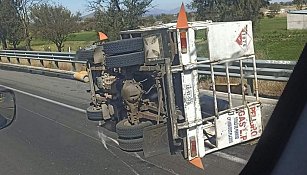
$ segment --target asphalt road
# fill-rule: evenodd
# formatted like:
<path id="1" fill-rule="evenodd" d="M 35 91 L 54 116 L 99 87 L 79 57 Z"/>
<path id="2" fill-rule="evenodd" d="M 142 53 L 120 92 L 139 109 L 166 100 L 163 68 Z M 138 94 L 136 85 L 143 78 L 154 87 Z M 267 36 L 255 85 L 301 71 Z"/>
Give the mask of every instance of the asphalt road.
<path id="1" fill-rule="evenodd" d="M 164 154 L 148 158 L 144 158 L 142 152 L 134 153 L 125 152 L 119 149 L 116 143 L 113 139 L 116 139 L 116 133 L 112 132 L 112 128 L 104 127 L 97 127 L 97 123 L 88 121 L 83 110 L 89 105 L 90 97 L 86 90 L 90 89 L 87 84 L 77 81 L 20 72 L 8 71 L 0 70 L 0 85 L 8 86 L 20 90 L 16 92 L 17 106 L 17 120 L 9 128 L 0 131 L 0 174 L 14 175 L 27 174 L 31 175 L 52 174 L 62 174 L 66 175 L 85 174 L 195 174 L 238 174 L 244 166 L 255 146 L 255 141 L 239 145 L 205 156 L 202 160 L 206 170 L 198 169 L 182 158 L 181 154 L 175 155 L 170 155 Z M 74 106 L 72 108 L 66 105 Z M 102 143 L 106 140 L 106 144 Z"/>

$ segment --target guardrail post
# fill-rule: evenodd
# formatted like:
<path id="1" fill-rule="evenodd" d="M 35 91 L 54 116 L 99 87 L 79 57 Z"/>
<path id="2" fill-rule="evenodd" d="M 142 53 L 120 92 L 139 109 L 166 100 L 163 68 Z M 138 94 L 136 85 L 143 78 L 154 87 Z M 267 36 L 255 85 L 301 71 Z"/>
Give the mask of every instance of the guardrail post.
<path id="1" fill-rule="evenodd" d="M 32 63 L 31 65 L 31 59 L 27 58 L 25 58 L 31 67 Z"/>
<path id="2" fill-rule="evenodd" d="M 44 67 L 44 61 L 42 60 L 40 60 L 41 66 Z"/>
<path id="3" fill-rule="evenodd" d="M 252 78 L 247 78 L 247 82 L 248 88 L 247 86 L 248 95 L 253 95 L 254 89 L 254 83 Z"/>
<path id="4" fill-rule="evenodd" d="M 55 64 L 57 69 L 59 69 L 59 62 L 58 61 L 54 61 Z"/>
<path id="5" fill-rule="evenodd" d="M 76 64 L 73 62 L 71 62 L 72 66 L 72 71 L 76 71 Z"/>

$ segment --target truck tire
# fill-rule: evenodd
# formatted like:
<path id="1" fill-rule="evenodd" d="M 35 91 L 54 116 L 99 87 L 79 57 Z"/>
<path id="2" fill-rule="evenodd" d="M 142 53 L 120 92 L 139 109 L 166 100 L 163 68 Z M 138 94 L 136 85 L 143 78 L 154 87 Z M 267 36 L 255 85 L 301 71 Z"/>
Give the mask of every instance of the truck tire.
<path id="1" fill-rule="evenodd" d="M 135 151 L 142 151 L 143 149 L 143 138 L 133 139 L 122 139 L 118 138 L 119 147 L 123 150 L 126 151 L 134 152 Z"/>
<path id="2" fill-rule="evenodd" d="M 131 125 L 127 123 L 129 123 L 127 119 L 124 119 L 117 123 L 116 128 L 116 133 L 118 134 L 119 138 L 129 138 L 127 139 L 135 138 L 139 138 L 143 137 L 143 130 L 144 128 L 152 125 L 152 123 L 150 121 L 144 122 L 141 123 L 136 125 Z"/>
<path id="3" fill-rule="evenodd" d="M 87 117 L 89 120 L 94 121 L 99 121 L 103 120 L 103 118 L 102 109 L 98 109 L 93 106 L 89 106 L 91 107 L 88 107 L 86 111 Z"/>
<path id="4" fill-rule="evenodd" d="M 142 51 L 144 47 L 143 39 L 141 37 L 139 38 L 125 39 L 121 40 L 113 41 L 105 43 L 103 45 L 104 50 L 105 54 L 110 56 L 112 55 L 116 55 L 128 53 L 140 51 Z"/>
<path id="5" fill-rule="evenodd" d="M 132 66 L 136 65 L 140 65 L 144 64 L 145 60 L 145 56 L 144 51 L 140 51 L 142 52 L 138 52 L 126 54 L 120 55 L 110 56 L 106 56 L 106 67 L 109 68 L 116 68 Z"/>

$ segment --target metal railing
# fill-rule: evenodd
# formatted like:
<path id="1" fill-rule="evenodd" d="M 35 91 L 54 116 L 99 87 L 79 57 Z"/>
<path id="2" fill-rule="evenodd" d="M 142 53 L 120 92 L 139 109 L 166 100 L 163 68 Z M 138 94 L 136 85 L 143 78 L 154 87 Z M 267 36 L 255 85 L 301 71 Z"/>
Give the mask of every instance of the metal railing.
<path id="1" fill-rule="evenodd" d="M 5 64 L 11 64 L 16 66 L 32 68 L 41 69 L 43 70 L 48 69 L 48 71 L 54 71 L 52 70 L 58 71 L 62 69 L 63 65 L 60 63 L 64 63 L 68 64 L 69 70 L 65 69 L 62 71 L 70 71 L 70 73 L 77 71 L 79 71 L 80 64 L 82 65 L 87 63 L 84 61 L 75 61 L 76 55 L 75 53 L 65 52 L 50 52 L 34 51 L 30 51 L 8 50 L 0 50 L 0 63 Z"/>
<path id="2" fill-rule="evenodd" d="M 296 61 L 289 61 L 269 60 L 256 60 L 257 74 L 258 79 L 261 80 L 278 81 L 283 82 L 288 81 L 289 78 L 295 65 L 296 65 Z M 243 64 L 244 70 L 243 68 L 244 74 L 246 79 L 253 79 L 253 69 L 252 60 L 245 60 L 244 59 Z M 235 61 L 232 65 L 229 65 L 229 76 L 232 77 L 240 77 L 240 68 L 239 61 Z M 211 75 L 210 66 L 210 64 L 200 64 L 197 66 L 200 75 Z M 214 67 L 215 75 L 220 76 L 226 76 L 226 70 L 225 66 L 221 65 L 218 65 Z M 206 58 L 198 58 L 198 61 L 202 61 L 206 60 Z"/>
<path id="3" fill-rule="evenodd" d="M 87 62 L 83 61 L 76 61 L 76 53 L 64 52 L 49 52 L 29 51 L 7 50 L 0 50 L 0 63 L 3 64 L 3 59 L 5 58 L 7 62 L 6 64 L 11 64 L 24 66 L 26 65 L 21 65 L 23 60 L 26 62 L 27 66 L 36 66 L 40 63 L 39 67 L 46 68 L 46 61 L 50 61 L 54 63 L 52 68 L 48 68 L 48 70 L 53 69 L 61 69 L 60 63 L 67 63 L 71 64 L 71 71 L 79 71 L 76 65 L 83 65 Z M 257 68 L 258 79 L 260 80 L 279 81 L 284 82 L 288 80 L 297 61 L 288 61 L 266 60 L 256 60 Z M 251 84 L 253 77 L 253 72 L 252 61 L 243 61 L 244 73 L 245 77 L 249 82 Z M 229 77 L 240 77 L 240 67 L 238 61 L 229 66 Z M 210 75 L 210 64 L 198 64 L 197 67 L 200 75 Z M 214 66 L 215 75 L 220 76 L 226 76 L 225 66 L 221 65 Z M 199 56 L 198 61 L 203 61 L 207 58 L 200 58 Z M 34 64 L 34 60 L 39 60 L 37 61 Z"/>

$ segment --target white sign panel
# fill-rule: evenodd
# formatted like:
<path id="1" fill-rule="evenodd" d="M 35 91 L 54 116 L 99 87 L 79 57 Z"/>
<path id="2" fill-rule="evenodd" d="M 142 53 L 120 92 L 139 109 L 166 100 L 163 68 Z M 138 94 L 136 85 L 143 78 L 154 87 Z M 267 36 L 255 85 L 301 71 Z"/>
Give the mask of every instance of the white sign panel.
<path id="1" fill-rule="evenodd" d="M 253 37 L 252 26 L 252 21 L 239 21 L 237 22 L 227 22 L 219 23 L 212 25 L 208 26 L 208 34 L 209 52 L 211 61 L 227 59 L 233 59 L 241 57 L 247 55 L 254 55 Z"/>
<path id="2" fill-rule="evenodd" d="M 261 112 L 261 108 L 260 105 L 254 105 L 249 108 L 249 110 L 245 107 L 232 112 L 233 113 L 227 113 L 222 115 L 216 120 L 217 140 L 217 147 L 220 149 L 236 144 L 250 140 L 261 136 L 262 132 Z"/>

